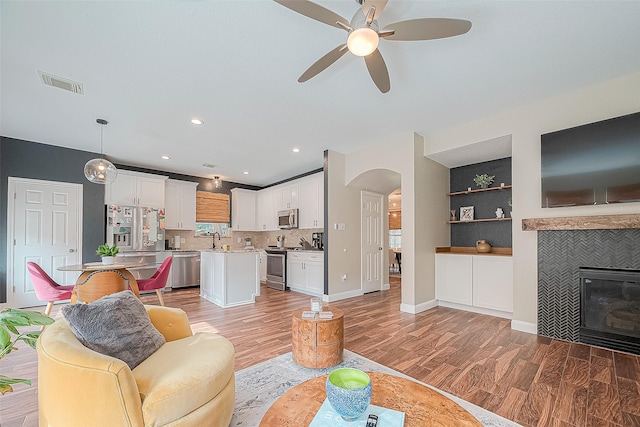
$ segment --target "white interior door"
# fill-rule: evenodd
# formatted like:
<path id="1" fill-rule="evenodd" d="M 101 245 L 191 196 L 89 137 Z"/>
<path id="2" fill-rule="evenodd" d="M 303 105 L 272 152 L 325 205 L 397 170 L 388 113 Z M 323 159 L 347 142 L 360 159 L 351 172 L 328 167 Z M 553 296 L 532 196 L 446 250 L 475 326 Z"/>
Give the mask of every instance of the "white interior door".
<path id="1" fill-rule="evenodd" d="M 65 265 L 81 263 L 82 207 L 82 185 L 65 183 L 13 178 L 9 178 L 8 253 L 7 283 L 11 285 L 8 290 L 9 304 L 15 307 L 28 307 L 44 304 L 37 299 L 25 264 L 30 261 L 38 263 L 59 285 L 74 284 L 78 276 L 78 272 L 61 272 L 56 269 Z"/>
<path id="2" fill-rule="evenodd" d="M 363 191 L 361 194 L 361 215 L 362 233 L 361 237 L 362 241 L 361 259 L 362 279 L 361 287 L 365 293 L 370 292 L 377 291 L 382 289 L 382 266 L 383 255 L 382 220 L 383 214 L 382 209 L 383 195 Z"/>

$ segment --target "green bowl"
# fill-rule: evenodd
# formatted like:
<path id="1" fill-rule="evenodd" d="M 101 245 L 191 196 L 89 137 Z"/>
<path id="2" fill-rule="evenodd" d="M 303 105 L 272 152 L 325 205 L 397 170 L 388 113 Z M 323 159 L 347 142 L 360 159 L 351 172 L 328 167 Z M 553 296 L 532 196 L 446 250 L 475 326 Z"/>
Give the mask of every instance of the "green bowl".
<path id="1" fill-rule="evenodd" d="M 356 419 L 366 411 L 370 403 L 372 392 L 372 387 L 370 378 L 366 373 L 360 370 L 352 368 L 340 368 L 333 371 L 328 375 L 326 383 L 326 392 L 328 400 L 332 407 L 341 417 L 347 421 L 352 421 Z"/>

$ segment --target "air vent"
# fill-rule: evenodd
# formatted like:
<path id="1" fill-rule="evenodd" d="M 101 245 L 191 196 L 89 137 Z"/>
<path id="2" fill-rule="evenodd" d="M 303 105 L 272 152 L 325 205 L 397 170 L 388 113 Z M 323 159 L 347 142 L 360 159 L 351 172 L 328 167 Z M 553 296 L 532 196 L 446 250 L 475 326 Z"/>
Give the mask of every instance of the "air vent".
<path id="1" fill-rule="evenodd" d="M 79 82 L 75 82 L 71 80 L 56 76 L 41 71 L 37 71 L 40 77 L 42 82 L 46 85 L 52 86 L 78 94 L 84 95 L 83 85 Z"/>
<path id="2" fill-rule="evenodd" d="M 218 165 L 207 163 L 203 163 L 202 166 L 209 168 L 214 168 Z"/>

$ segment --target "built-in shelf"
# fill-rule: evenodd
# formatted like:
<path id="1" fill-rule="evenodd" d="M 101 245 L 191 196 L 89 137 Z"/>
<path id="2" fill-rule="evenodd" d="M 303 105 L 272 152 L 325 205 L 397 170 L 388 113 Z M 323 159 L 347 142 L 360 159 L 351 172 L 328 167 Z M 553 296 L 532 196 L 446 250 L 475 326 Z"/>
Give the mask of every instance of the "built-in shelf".
<path id="1" fill-rule="evenodd" d="M 478 219 L 461 221 L 461 220 L 452 221 L 448 221 L 446 222 L 450 224 L 465 223 L 483 222 L 498 221 L 510 221 L 513 219 L 511 218 L 489 218 L 485 219 Z"/>
<path id="2" fill-rule="evenodd" d="M 467 194 L 484 192 L 491 191 L 508 189 L 512 189 L 512 185 L 504 185 L 506 186 L 492 187 L 485 188 L 470 190 L 462 191 L 447 193 L 447 196 L 463 195 Z"/>
<path id="3" fill-rule="evenodd" d="M 483 255 L 492 256 L 512 256 L 512 248 L 492 247 L 490 253 L 478 253 L 475 247 L 436 247 L 436 253 L 464 254 Z"/>

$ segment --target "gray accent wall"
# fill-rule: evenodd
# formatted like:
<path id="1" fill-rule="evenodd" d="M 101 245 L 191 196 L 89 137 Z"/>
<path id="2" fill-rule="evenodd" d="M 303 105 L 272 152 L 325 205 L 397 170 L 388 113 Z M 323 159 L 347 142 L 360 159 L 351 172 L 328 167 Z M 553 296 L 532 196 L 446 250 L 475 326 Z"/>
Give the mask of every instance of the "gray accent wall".
<path id="1" fill-rule="evenodd" d="M 451 236 L 451 246 L 460 247 L 475 247 L 477 240 L 485 239 L 490 244 L 495 247 L 512 247 L 512 221 L 495 221 L 491 222 L 457 223 L 450 224 Z M 510 186 L 512 182 L 511 157 L 449 169 L 450 171 L 450 192 L 466 191 L 470 186 L 472 190 L 479 189 L 473 180 L 477 175 L 486 174 L 495 176 L 491 187 L 499 187 L 501 183 Z M 474 206 L 474 218 L 496 218 L 495 212 L 497 207 L 502 207 L 506 217 L 510 217 L 510 208 L 506 202 L 512 197 L 511 189 L 500 190 L 450 196 L 450 210 L 456 210 L 456 219 L 460 219 L 460 207 Z"/>
<path id="2" fill-rule="evenodd" d="M 85 262 L 99 260 L 95 253 L 95 248 L 104 242 L 105 225 L 104 194 L 104 186 L 87 182 L 83 171 L 85 163 L 99 154 L 65 148 L 4 137 L 0 137 L 0 144 L 0 295 L 0 302 L 7 302 L 7 286 L 12 285 L 7 282 L 7 219 L 8 189 L 8 177 L 14 177 L 79 184 L 83 184 L 83 235 L 82 239 L 83 249 L 82 257 Z"/>

